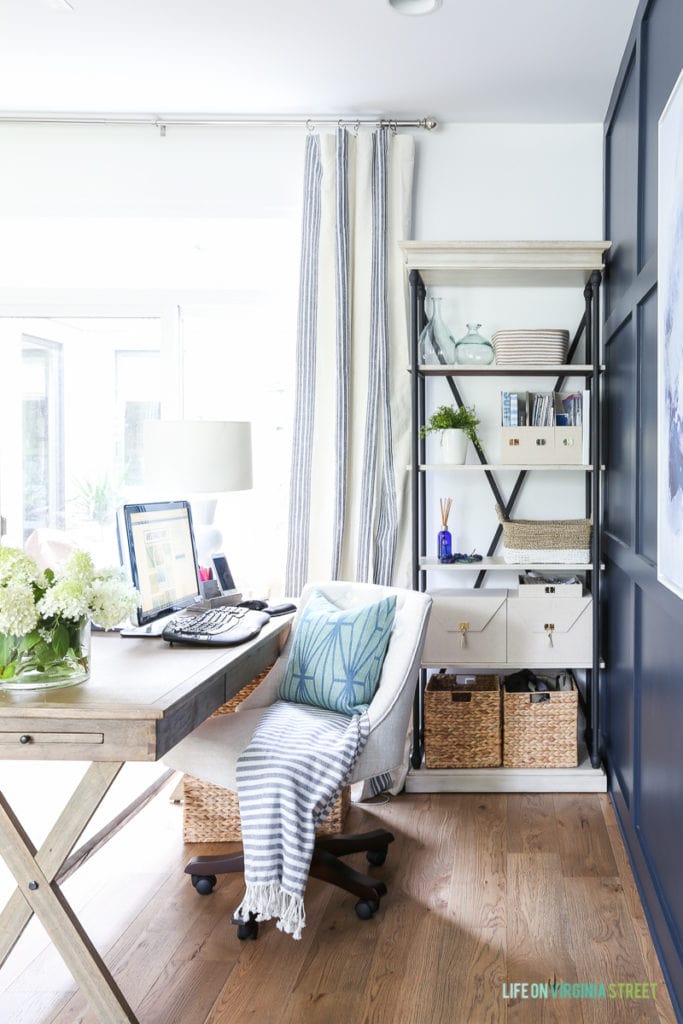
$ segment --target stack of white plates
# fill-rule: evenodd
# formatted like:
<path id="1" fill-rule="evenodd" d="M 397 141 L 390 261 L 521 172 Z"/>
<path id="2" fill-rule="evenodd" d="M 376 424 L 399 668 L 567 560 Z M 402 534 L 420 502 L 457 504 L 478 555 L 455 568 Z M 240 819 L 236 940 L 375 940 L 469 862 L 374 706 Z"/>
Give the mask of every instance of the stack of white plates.
<path id="1" fill-rule="evenodd" d="M 519 330 L 499 330 L 493 336 L 492 341 L 495 354 L 495 360 L 498 365 L 508 365 L 563 364 L 566 358 L 569 341 L 569 331 L 559 329 L 521 329 Z"/>

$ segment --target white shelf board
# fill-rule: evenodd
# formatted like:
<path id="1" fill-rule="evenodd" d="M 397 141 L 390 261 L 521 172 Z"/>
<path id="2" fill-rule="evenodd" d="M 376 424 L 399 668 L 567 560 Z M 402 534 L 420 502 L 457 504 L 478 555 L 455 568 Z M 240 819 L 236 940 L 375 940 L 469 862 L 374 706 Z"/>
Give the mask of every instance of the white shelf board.
<path id="1" fill-rule="evenodd" d="M 593 769 L 584 742 L 579 745 L 579 765 L 575 768 L 533 769 L 493 768 L 458 769 L 410 769 L 405 780 L 405 790 L 409 793 L 482 793 L 607 792 L 607 778 L 603 768 Z"/>
<path id="2" fill-rule="evenodd" d="M 421 471 L 451 471 L 482 472 L 493 470 L 498 472 L 505 471 L 517 472 L 524 471 L 547 471 L 574 472 L 578 471 L 589 472 L 593 470 L 593 465 L 573 464 L 575 465 L 559 464 L 461 464 L 442 463 L 440 464 L 420 464 L 417 468 Z M 412 466 L 406 467 L 410 471 Z"/>
<path id="3" fill-rule="evenodd" d="M 493 364 L 486 366 L 470 366 L 459 364 L 423 364 L 418 366 L 418 372 L 424 376 L 490 377 L 535 376 L 549 377 L 558 376 L 567 377 L 578 376 L 583 377 L 591 375 L 594 371 L 591 364 L 518 365 L 510 366 Z M 601 365 L 599 370 L 604 371 L 605 366 Z"/>
<path id="4" fill-rule="evenodd" d="M 544 571 L 568 571 L 577 572 L 590 571 L 594 568 L 592 563 L 513 563 L 505 562 L 502 556 L 488 556 L 477 562 L 469 563 L 441 563 L 437 558 L 420 558 L 419 563 L 420 570 L 469 571 L 521 571 L 529 569 Z"/>

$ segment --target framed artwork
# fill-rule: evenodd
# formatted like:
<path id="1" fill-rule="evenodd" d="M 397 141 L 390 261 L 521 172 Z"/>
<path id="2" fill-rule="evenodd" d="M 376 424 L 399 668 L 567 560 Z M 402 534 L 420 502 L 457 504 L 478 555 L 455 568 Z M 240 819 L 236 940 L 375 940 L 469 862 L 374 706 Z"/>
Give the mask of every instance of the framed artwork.
<path id="1" fill-rule="evenodd" d="M 658 580 L 683 600 L 683 71 L 675 85 L 659 120 L 658 154 L 659 164 L 658 191 L 658 490 L 657 519 L 658 524 L 657 567 Z"/>

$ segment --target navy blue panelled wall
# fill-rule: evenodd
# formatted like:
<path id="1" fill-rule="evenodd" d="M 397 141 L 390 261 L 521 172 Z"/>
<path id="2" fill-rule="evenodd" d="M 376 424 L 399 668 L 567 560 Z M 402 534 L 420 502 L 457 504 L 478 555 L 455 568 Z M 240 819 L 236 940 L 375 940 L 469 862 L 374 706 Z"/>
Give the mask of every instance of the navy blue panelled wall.
<path id="1" fill-rule="evenodd" d="M 605 455 L 607 464 L 605 516 L 605 649 L 607 664 L 601 692 L 602 733 L 613 798 L 677 1014 L 683 1021 L 683 602 L 657 582 L 656 464 L 657 410 L 657 153 L 658 119 L 683 66 L 683 0 L 641 0 L 605 121 L 605 237 L 613 241 L 606 278 L 604 339 L 606 364 Z"/>

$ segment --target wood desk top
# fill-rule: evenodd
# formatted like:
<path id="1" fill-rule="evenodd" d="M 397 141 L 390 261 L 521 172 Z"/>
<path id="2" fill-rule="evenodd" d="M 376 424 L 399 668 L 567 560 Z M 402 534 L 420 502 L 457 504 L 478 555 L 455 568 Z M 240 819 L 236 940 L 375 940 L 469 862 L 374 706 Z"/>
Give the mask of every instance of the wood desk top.
<path id="1" fill-rule="evenodd" d="M 78 685 L 51 690 L 15 691 L 0 688 L 0 759 L 97 760 L 157 760 L 278 657 L 289 630 L 292 615 L 271 620 L 254 640 L 233 648 L 172 646 L 159 638 L 122 638 L 117 635 L 93 635 L 90 679 Z"/>

